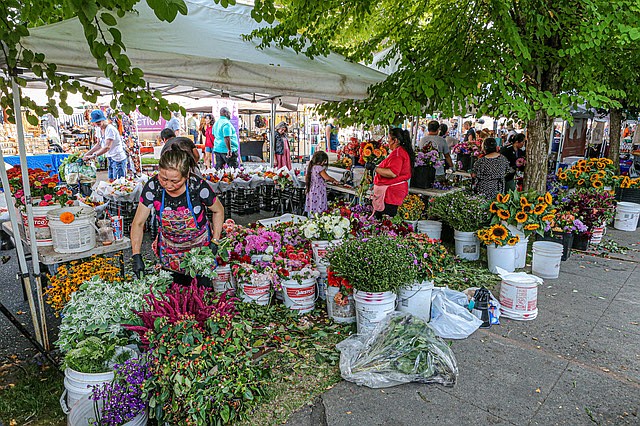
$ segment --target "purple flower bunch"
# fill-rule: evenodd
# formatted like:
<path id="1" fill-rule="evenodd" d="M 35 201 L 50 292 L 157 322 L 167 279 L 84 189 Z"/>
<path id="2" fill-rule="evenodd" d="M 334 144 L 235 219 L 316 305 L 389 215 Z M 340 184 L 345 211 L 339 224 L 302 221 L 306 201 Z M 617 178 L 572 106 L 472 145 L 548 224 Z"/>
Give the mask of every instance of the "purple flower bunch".
<path id="1" fill-rule="evenodd" d="M 432 151 L 423 152 L 421 151 L 417 153 L 415 161 L 415 166 L 433 166 L 434 168 L 438 168 L 444 164 L 444 161 L 439 159 L 439 154 L 437 150 L 430 150 Z"/>
<path id="2" fill-rule="evenodd" d="M 275 253 L 279 252 L 282 246 L 282 237 L 276 232 L 275 232 L 260 228 L 256 232 L 255 234 L 247 236 L 244 243 L 244 248 L 245 254 L 251 255 L 254 254 L 266 254 L 268 248 L 272 247 L 271 253 Z"/>
<path id="3" fill-rule="evenodd" d="M 151 374 L 145 365 L 141 365 L 138 360 L 128 360 L 123 364 L 115 365 L 115 376 L 114 381 L 93 387 L 91 398 L 94 402 L 94 407 L 99 414 L 93 424 L 95 426 L 119 426 L 132 420 L 147 407 L 146 401 L 142 399 L 142 386 L 145 381 L 151 378 Z M 100 410 L 98 402 L 103 402 Z"/>

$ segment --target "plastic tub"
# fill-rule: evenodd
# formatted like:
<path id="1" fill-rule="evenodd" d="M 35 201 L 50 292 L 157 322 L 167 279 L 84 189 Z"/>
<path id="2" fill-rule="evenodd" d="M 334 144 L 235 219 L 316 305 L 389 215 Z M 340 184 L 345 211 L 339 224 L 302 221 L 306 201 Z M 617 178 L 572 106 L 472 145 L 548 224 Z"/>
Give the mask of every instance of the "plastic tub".
<path id="1" fill-rule="evenodd" d="M 398 304 L 397 309 L 398 311 L 410 313 L 415 316 L 421 318 L 426 322 L 429 322 L 431 317 L 431 298 L 434 285 L 433 281 L 425 281 L 407 287 L 401 288 L 398 295 Z"/>
<path id="2" fill-rule="evenodd" d="M 498 274 L 497 266 L 508 272 L 514 272 L 516 268 L 517 245 L 511 246 L 508 245 L 504 246 L 496 246 L 495 244 L 487 245 L 487 252 L 488 268 L 491 273 Z"/>
<path id="3" fill-rule="evenodd" d="M 417 222 L 417 232 L 422 234 L 426 234 L 431 239 L 441 240 L 442 228 L 442 223 L 437 221 L 427 220 L 421 220 Z"/>
<path id="4" fill-rule="evenodd" d="M 558 278 L 559 274 L 561 261 L 563 253 L 563 245 L 557 243 L 542 241 L 538 242 L 533 242 L 532 273 L 542 278 L 551 279 Z"/>
<path id="5" fill-rule="evenodd" d="M 640 204 L 628 202 L 621 202 L 623 201 L 617 203 L 615 220 L 614 223 L 614 228 L 623 231 L 635 231 L 640 217 Z"/>
<path id="6" fill-rule="evenodd" d="M 286 280 L 281 282 L 281 287 L 282 285 L 285 306 L 290 309 L 296 311 L 300 314 L 307 313 L 313 310 L 316 298 L 316 280 L 313 278 L 309 278 L 299 283 L 295 280 Z"/>
<path id="7" fill-rule="evenodd" d="M 349 302 L 343 305 L 339 305 L 335 302 L 335 298 L 339 291 L 339 287 L 327 286 L 327 308 L 328 316 L 334 321 L 338 323 L 348 324 L 356 322 L 356 318 L 355 303 L 353 294 L 348 295 L 345 299 Z"/>
<path id="8" fill-rule="evenodd" d="M 475 233 L 476 232 L 463 232 L 454 230 L 455 250 L 456 255 L 461 258 L 474 261 L 479 259 L 480 251 L 480 243 Z"/>
<path id="9" fill-rule="evenodd" d="M 502 313 L 505 317 L 517 320 L 532 320 L 536 318 L 538 313 L 537 302 L 537 286 L 543 282 L 539 277 L 533 275 L 521 273 L 502 275 L 502 280 L 499 298 Z"/>
<path id="10" fill-rule="evenodd" d="M 373 293 L 369 292 L 355 291 L 354 298 L 356 307 L 357 329 L 357 334 L 369 334 L 375 329 L 376 325 L 380 322 L 390 313 L 394 311 L 397 297 L 395 293 L 391 292 L 377 292 Z"/>

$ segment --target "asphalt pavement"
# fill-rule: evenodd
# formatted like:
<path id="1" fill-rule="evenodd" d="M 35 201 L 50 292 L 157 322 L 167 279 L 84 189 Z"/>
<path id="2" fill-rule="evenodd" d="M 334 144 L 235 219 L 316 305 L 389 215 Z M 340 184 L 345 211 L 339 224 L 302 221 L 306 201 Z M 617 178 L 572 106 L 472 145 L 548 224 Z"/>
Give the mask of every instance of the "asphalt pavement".
<path id="1" fill-rule="evenodd" d="M 612 239 L 631 249 L 626 255 L 613 254 L 620 259 L 606 259 L 586 254 L 574 254 L 562 264 L 559 279 L 545 281 L 538 293 L 539 316 L 533 321 L 517 321 L 501 318 L 501 324 L 477 331 L 467 339 L 452 341 L 452 349 L 456 357 L 459 370 L 458 382 L 451 388 L 438 385 L 408 384 L 385 389 L 371 389 L 342 381 L 290 418 L 287 424 L 292 426 L 417 425 L 640 425 L 640 285 L 640 233 L 609 230 L 605 239 Z"/>

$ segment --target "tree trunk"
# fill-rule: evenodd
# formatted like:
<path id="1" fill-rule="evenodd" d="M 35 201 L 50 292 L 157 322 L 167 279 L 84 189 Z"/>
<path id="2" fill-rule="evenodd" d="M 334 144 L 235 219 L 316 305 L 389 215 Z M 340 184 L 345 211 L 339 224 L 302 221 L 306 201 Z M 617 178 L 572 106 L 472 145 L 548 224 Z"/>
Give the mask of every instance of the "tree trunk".
<path id="1" fill-rule="evenodd" d="M 541 193 L 546 192 L 546 182 L 548 170 L 549 135 L 550 135 L 553 118 L 545 111 L 541 109 L 536 112 L 536 117 L 528 122 L 527 127 L 527 139 L 526 148 L 527 162 L 525 172 L 524 189 L 529 190 L 533 189 Z"/>
<path id="2" fill-rule="evenodd" d="M 620 150 L 621 128 L 622 111 L 619 109 L 611 109 L 610 112 L 609 143 L 609 153 L 608 157 L 612 160 L 618 174 L 619 174 L 620 170 Z"/>

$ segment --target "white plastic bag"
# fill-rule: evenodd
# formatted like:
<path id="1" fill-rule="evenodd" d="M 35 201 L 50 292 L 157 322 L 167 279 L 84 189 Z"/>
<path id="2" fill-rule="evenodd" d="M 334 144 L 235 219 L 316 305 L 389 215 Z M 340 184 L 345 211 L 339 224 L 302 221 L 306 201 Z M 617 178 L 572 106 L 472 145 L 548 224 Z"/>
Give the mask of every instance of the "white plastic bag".
<path id="1" fill-rule="evenodd" d="M 341 342 L 336 347 L 341 352 L 340 363 L 341 376 L 346 380 L 373 388 L 383 388 L 411 382 L 426 383 L 438 383 L 449 386 L 454 386 L 458 373 L 457 364 L 453 353 L 449 345 L 437 336 L 432 328 L 423 320 L 408 313 L 400 312 L 392 312 L 378 324 L 371 334 L 353 335 Z"/>
<path id="2" fill-rule="evenodd" d="M 468 337 L 482 325 L 482 321 L 475 316 L 466 308 L 467 302 L 467 296 L 463 293 L 454 291 L 447 288 L 434 288 L 432 295 L 431 319 L 430 324 L 439 336 L 443 338 L 456 339 L 463 339 Z"/>

